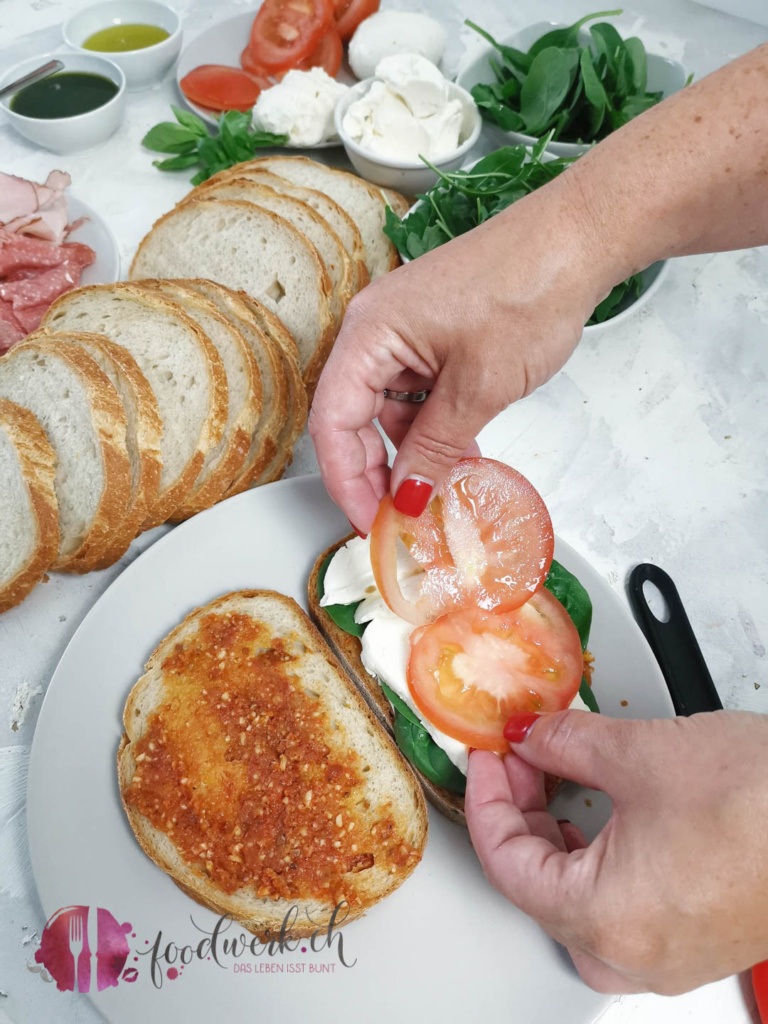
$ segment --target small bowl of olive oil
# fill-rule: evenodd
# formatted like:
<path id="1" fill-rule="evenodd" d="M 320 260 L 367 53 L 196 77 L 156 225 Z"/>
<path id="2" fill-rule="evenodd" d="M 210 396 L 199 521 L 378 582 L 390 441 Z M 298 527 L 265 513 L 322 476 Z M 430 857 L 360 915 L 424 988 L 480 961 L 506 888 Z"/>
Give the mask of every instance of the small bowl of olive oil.
<path id="1" fill-rule="evenodd" d="M 95 54 L 76 53 L 38 56 L 26 60 L 0 73 L 0 88 L 15 82 L 55 57 L 63 61 L 64 68 L 55 74 L 24 86 L 10 94 L 0 97 L 0 106 L 11 125 L 30 142 L 57 153 L 68 153 L 91 148 L 104 142 L 114 133 L 122 122 L 125 114 L 126 86 L 124 73 L 115 63 Z"/>
<path id="2" fill-rule="evenodd" d="M 172 8 L 155 0 L 106 0 L 83 8 L 66 21 L 63 28 L 64 41 L 72 49 L 81 53 L 96 53 L 111 60 L 123 69 L 129 91 L 147 88 L 162 80 L 178 59 L 182 43 L 181 18 Z"/>

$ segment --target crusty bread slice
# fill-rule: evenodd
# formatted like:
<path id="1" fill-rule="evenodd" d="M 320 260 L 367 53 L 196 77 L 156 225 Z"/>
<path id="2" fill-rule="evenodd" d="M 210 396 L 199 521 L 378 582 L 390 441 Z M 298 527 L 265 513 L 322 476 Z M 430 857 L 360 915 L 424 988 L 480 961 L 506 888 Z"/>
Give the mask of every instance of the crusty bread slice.
<path id="1" fill-rule="evenodd" d="M 201 279 L 184 279 L 185 285 L 205 297 L 237 328 L 248 344 L 258 364 L 262 386 L 262 414 L 252 436 L 248 455 L 240 472 L 231 483 L 226 496 L 238 493 L 257 483 L 265 482 L 264 475 L 278 455 L 283 428 L 289 417 L 288 384 L 279 347 L 253 318 L 247 297 L 212 281 Z"/>
<path id="2" fill-rule="evenodd" d="M 224 432 L 228 403 L 226 374 L 218 352 L 203 330 L 173 302 L 126 283 L 95 285 L 68 292 L 54 302 L 43 318 L 43 326 L 51 330 L 88 331 L 103 334 L 110 340 L 125 347 L 135 359 L 153 391 L 163 425 L 161 449 L 162 467 L 159 494 L 143 526 L 144 530 L 167 521 L 194 485 L 208 452 L 218 444 Z"/>
<path id="3" fill-rule="evenodd" d="M 122 537 L 130 493 L 130 465 L 126 443 L 126 413 L 117 392 L 107 377 L 85 351 L 74 345 L 60 345 L 49 339 L 36 337 L 20 343 L 0 360 L 0 395 L 30 410 L 38 419 L 56 456 L 55 490 L 59 511 L 59 549 L 51 568 L 77 572 L 90 571 L 98 565 L 116 537 Z"/>
<path id="4" fill-rule="evenodd" d="M 130 492 L 123 529 L 115 534 L 111 543 L 95 568 L 99 569 L 111 565 L 122 556 L 140 529 L 157 496 L 162 466 L 160 447 L 162 434 L 162 426 L 155 398 L 145 377 L 127 349 L 110 341 L 103 335 L 87 333 L 56 332 L 40 330 L 29 338 L 47 338 L 56 344 L 76 344 L 93 359 L 115 388 L 122 402 L 126 415 L 126 445 L 131 467 Z"/>
<path id="5" fill-rule="evenodd" d="M 296 227 L 314 247 L 328 275 L 330 284 L 330 305 L 337 329 L 354 291 L 351 262 L 339 238 L 325 220 L 303 201 L 283 194 L 265 185 L 244 177 L 230 177 L 222 180 L 201 191 L 198 197 L 194 190 L 183 202 L 189 202 L 192 197 L 210 199 L 231 199 L 249 202 L 283 217 Z"/>
<path id="6" fill-rule="evenodd" d="M 308 583 L 308 598 L 310 614 L 351 679 L 360 691 L 379 721 L 390 735 L 394 736 L 394 715 L 391 705 L 375 679 L 366 670 L 361 660 L 361 645 L 359 639 L 346 632 L 337 625 L 326 610 L 320 605 L 319 574 L 326 560 L 354 535 L 349 535 L 323 552 L 315 562 Z M 464 797 L 437 785 L 414 769 L 428 800 L 450 820 L 465 826 Z"/>
<path id="7" fill-rule="evenodd" d="M 228 396 L 228 411 L 225 429 L 219 444 L 209 451 L 195 485 L 170 518 L 174 521 L 181 521 L 209 507 L 219 501 L 240 473 L 249 453 L 252 437 L 259 421 L 262 409 L 262 394 L 261 377 L 254 353 L 234 323 L 220 313 L 212 302 L 180 281 L 139 281 L 140 286 L 156 291 L 175 302 L 200 326 L 219 353 L 226 373 Z"/>
<path id="8" fill-rule="evenodd" d="M 245 178 L 268 186 L 278 192 L 301 200 L 314 209 L 330 226 L 338 236 L 347 253 L 353 268 L 354 292 L 358 291 L 368 283 L 369 277 L 365 260 L 365 251 L 361 234 L 355 223 L 340 205 L 324 193 L 318 190 L 297 185 L 264 168 L 255 167 L 251 164 L 243 163 L 217 173 L 198 187 L 196 191 L 201 197 L 204 190 L 221 181 L 233 178 Z"/>
<path id="9" fill-rule="evenodd" d="M 266 942 L 295 906 L 299 912 L 289 920 L 289 933 L 296 938 L 327 927 L 342 900 L 350 906 L 344 922 L 352 921 L 401 885 L 419 862 L 426 842 L 428 823 L 423 797 L 416 778 L 305 614 L 292 599 L 271 591 L 243 591 L 227 594 L 190 613 L 158 646 L 127 699 L 123 718 L 125 731 L 117 757 L 120 792 L 131 827 L 146 854 L 192 897 L 220 914 L 228 914 Z"/>
<path id="10" fill-rule="evenodd" d="M 396 248 L 383 232 L 387 200 L 379 189 L 353 174 L 332 168 L 303 156 L 285 156 L 277 155 L 258 158 L 245 164 L 246 167 L 262 167 L 296 184 L 315 189 L 325 193 L 342 207 L 357 225 L 363 239 L 366 255 L 366 264 L 371 280 L 397 267 L 400 261 Z"/>
<path id="11" fill-rule="evenodd" d="M 29 410 L 6 399 L 0 399 L 0 550 L 0 612 L 4 612 L 21 602 L 42 578 L 57 556 L 59 545 L 58 508 L 54 485 L 56 457 L 41 424 Z"/>
<path id="12" fill-rule="evenodd" d="M 299 350 L 299 361 L 303 374 L 319 354 L 326 352 L 335 332 L 335 324 L 329 305 L 330 286 L 326 272 L 315 250 L 302 233 L 284 218 L 243 201 L 199 199 L 177 206 L 158 221 L 140 245 L 130 271 L 131 279 L 208 277 L 235 290 L 241 289 L 276 313 L 293 335 Z"/>
<path id="13" fill-rule="evenodd" d="M 265 471 L 259 482 L 266 483 L 279 479 L 292 461 L 294 443 L 306 425 L 309 403 L 309 386 L 302 377 L 295 354 L 295 344 L 291 336 L 277 316 L 262 304 L 243 293 L 239 294 L 248 307 L 252 318 L 259 328 L 271 338 L 277 347 L 287 388 L 288 412 L 278 436 L 278 447 L 275 457 Z"/>

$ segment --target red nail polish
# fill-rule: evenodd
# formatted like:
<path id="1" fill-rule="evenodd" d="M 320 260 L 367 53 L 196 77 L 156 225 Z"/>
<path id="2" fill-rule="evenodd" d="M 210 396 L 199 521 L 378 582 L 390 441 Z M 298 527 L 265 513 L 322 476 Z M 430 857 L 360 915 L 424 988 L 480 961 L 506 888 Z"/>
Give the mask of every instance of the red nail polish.
<path id="1" fill-rule="evenodd" d="M 563 825 L 565 824 L 570 825 L 572 824 L 570 820 L 568 819 L 558 819 L 557 821 L 558 825 Z"/>
<path id="2" fill-rule="evenodd" d="M 468 755 L 470 755 L 478 748 L 471 747 L 471 745 L 468 749 Z"/>
<path id="3" fill-rule="evenodd" d="M 504 728 L 503 733 L 504 737 L 511 743 L 521 743 L 526 737 L 529 731 L 532 727 L 539 719 L 540 715 L 536 713 L 521 712 L 512 714 L 509 718 Z"/>
<path id="4" fill-rule="evenodd" d="M 409 477 L 400 484 L 394 499 L 394 506 L 399 513 L 413 517 L 418 517 L 426 508 L 433 489 L 431 483 L 418 477 Z"/>
<path id="5" fill-rule="evenodd" d="M 351 528 L 352 528 L 359 538 L 363 539 L 367 539 L 367 534 L 362 533 L 349 519 L 348 521 Z"/>

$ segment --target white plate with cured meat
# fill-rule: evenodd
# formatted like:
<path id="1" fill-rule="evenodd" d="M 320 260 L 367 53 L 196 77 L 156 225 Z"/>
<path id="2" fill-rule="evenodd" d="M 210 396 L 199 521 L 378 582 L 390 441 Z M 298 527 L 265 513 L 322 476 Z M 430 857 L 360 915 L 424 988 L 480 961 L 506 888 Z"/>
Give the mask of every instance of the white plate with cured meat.
<path id="1" fill-rule="evenodd" d="M 213 25 L 190 41 L 182 52 L 177 67 L 176 79 L 180 95 L 186 105 L 208 124 L 217 126 L 219 113 L 193 103 L 185 97 L 180 85 L 181 80 L 196 67 L 207 64 L 219 64 L 240 68 L 240 58 L 249 41 L 250 29 L 256 14 L 255 9 Z M 357 81 L 345 59 L 335 79 L 345 85 L 354 85 Z M 299 147 L 309 149 L 321 149 L 341 146 L 340 140 L 336 139 L 309 147 Z"/>
<path id="2" fill-rule="evenodd" d="M 107 223 L 87 204 L 73 196 L 68 196 L 67 203 L 71 223 L 82 221 L 67 237 L 67 242 L 77 242 L 89 246 L 95 253 L 95 261 L 83 270 L 81 284 L 85 285 L 109 283 L 119 280 L 121 267 L 118 243 Z"/>
<path id="3" fill-rule="evenodd" d="M 191 610 L 229 591 L 246 588 L 275 589 L 294 598 L 306 609 L 306 584 L 317 554 L 349 532 L 349 524 L 327 495 L 318 476 L 305 476 L 250 490 L 221 503 L 175 528 L 128 566 L 92 608 L 68 646 L 49 685 L 34 735 L 27 798 L 27 819 L 32 868 L 46 919 L 62 908 L 87 905 L 109 916 L 123 946 L 109 986 L 89 996 L 111 1024 L 262 1020 L 324 1024 L 389 1024 L 397 1020 L 455 1023 L 502 1017 L 527 1024 L 592 1024 L 612 1000 L 584 986 L 563 950 L 487 884 L 466 832 L 430 807 L 429 836 L 422 861 L 404 885 L 336 935 L 332 948 L 305 943 L 230 945 L 242 930 L 190 899 L 142 852 L 125 817 L 118 792 L 115 759 L 122 732 L 121 714 L 127 695 L 159 640 Z M 583 557 L 558 539 L 555 557 L 581 580 L 593 600 L 591 650 L 595 657 L 594 689 L 604 713 L 618 717 L 670 717 L 673 712 L 663 677 L 628 608 Z M 602 794 L 568 786 L 553 808 L 593 836 L 608 818 L 610 804 Z"/>

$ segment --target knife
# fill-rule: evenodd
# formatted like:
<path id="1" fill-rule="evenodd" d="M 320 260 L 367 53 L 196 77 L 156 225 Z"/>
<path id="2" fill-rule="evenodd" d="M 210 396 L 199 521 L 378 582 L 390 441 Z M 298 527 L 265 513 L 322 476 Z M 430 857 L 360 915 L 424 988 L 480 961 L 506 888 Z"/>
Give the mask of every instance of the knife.
<path id="1" fill-rule="evenodd" d="M 665 680 L 677 715 L 687 716 L 695 713 L 719 710 L 723 707 L 674 583 L 668 574 L 654 564 L 642 563 L 632 568 L 627 585 L 629 600 L 636 618 L 658 662 Z M 662 621 L 651 608 L 643 588 L 646 582 L 655 584 L 664 599 L 669 617 Z"/>
<path id="2" fill-rule="evenodd" d="M 89 953 L 89 983 L 87 991 L 92 994 L 98 992 L 98 907 L 94 905 L 89 905 L 87 913 L 87 934 Z"/>
<path id="3" fill-rule="evenodd" d="M 661 668 L 677 714 L 686 716 L 699 712 L 722 710 L 722 705 L 674 583 L 667 573 L 651 563 L 641 563 L 630 572 L 627 586 L 630 603 L 636 618 Z M 768 1024 L 768 960 L 753 967 L 751 973 L 758 1013 L 763 1024 Z M 660 619 L 650 607 L 644 589 L 645 582 L 655 584 L 664 599 L 669 614 L 666 620 Z"/>

